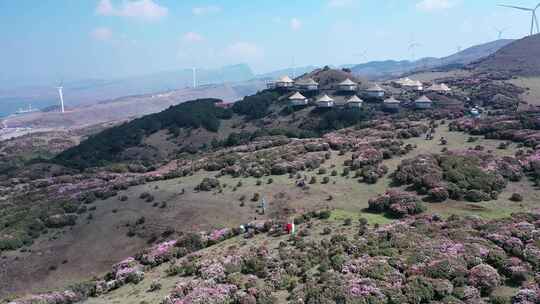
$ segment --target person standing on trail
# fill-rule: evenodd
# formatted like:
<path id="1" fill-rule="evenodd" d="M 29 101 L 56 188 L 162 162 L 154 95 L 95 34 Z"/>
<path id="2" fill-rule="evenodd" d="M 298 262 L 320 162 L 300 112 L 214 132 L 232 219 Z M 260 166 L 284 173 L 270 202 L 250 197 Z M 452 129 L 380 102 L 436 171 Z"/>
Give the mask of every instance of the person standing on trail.
<path id="1" fill-rule="evenodd" d="M 261 209 L 262 215 L 264 215 L 266 210 L 266 201 L 264 197 L 261 202 L 261 207 L 260 205 Z"/>
<path id="2" fill-rule="evenodd" d="M 288 234 L 289 234 L 293 235 L 295 232 L 295 227 L 294 220 L 290 220 L 292 221 L 289 221 L 286 225 L 285 229 L 287 233 Z"/>

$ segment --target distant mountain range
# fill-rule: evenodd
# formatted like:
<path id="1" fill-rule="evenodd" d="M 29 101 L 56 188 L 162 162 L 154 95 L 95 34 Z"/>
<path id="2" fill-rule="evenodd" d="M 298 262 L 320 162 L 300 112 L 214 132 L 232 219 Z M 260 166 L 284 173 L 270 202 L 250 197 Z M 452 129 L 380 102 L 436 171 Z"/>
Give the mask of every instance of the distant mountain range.
<path id="1" fill-rule="evenodd" d="M 428 57 L 420 59 L 416 61 L 410 61 L 406 60 L 400 61 L 391 60 L 383 61 L 375 61 L 357 65 L 350 68 L 354 74 L 372 79 L 380 79 L 396 77 L 402 74 L 419 70 L 448 67 L 446 68 L 462 67 L 494 53 L 514 41 L 509 39 L 503 39 L 471 47 L 449 56 L 441 58 Z"/>
<path id="2" fill-rule="evenodd" d="M 470 67 L 480 71 L 489 71 L 508 72 L 515 76 L 523 76 L 527 77 L 540 76 L 540 34 L 523 38 L 505 46 L 496 52 L 470 65 Z"/>
<path id="3" fill-rule="evenodd" d="M 260 79 L 275 79 L 282 76 L 287 75 L 293 77 L 294 75 L 299 76 L 304 74 L 309 73 L 318 68 L 319 67 L 311 65 L 309 66 L 300 67 L 294 68 L 290 68 L 278 70 L 262 74 L 257 75 L 256 77 Z"/>
<path id="4" fill-rule="evenodd" d="M 168 71 L 146 75 L 114 79 L 89 79 L 63 83 L 66 105 L 71 106 L 88 105 L 97 103 L 101 101 L 115 99 L 121 97 L 169 91 L 193 86 L 192 69 L 184 69 L 180 70 Z M 23 87 L 6 90 L 0 90 L 0 117 L 14 112 L 20 108 L 27 108 L 30 103 L 35 108 L 44 108 L 58 103 L 58 96 L 56 90 L 52 84 L 50 87 L 40 86 Z M 215 69 L 197 69 L 197 85 L 244 82 L 255 78 L 255 74 L 247 64 L 238 64 Z"/>
<path id="5" fill-rule="evenodd" d="M 64 93 L 67 106 L 73 106 L 94 104 L 101 101 L 115 99 L 120 97 L 168 91 L 192 86 L 192 69 L 182 69 L 137 76 L 113 79 L 90 79 L 68 82 L 64 83 Z M 340 66 L 340 68 L 350 68 L 355 75 L 368 78 L 374 80 L 394 77 L 417 70 L 448 67 L 461 67 L 489 56 L 514 40 L 498 40 L 492 42 L 472 47 L 452 55 L 442 58 L 425 58 L 415 61 L 375 61 L 362 64 L 349 64 Z M 254 79 L 275 79 L 283 75 L 298 76 L 315 70 L 317 66 L 308 66 L 283 69 L 257 75 L 252 70 L 248 64 L 238 64 L 215 69 L 197 69 L 197 76 L 198 84 L 242 83 Z M 0 117 L 14 112 L 20 108 L 27 108 L 30 103 L 35 108 L 44 108 L 56 104 L 58 100 L 56 89 L 52 86 L 37 86 L 0 90 Z"/>

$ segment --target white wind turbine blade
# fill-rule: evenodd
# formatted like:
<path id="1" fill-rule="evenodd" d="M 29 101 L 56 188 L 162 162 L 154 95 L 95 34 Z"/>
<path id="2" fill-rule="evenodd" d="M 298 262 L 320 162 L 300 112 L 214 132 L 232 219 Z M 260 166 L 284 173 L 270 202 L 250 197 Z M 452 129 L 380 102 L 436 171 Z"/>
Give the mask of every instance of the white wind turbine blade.
<path id="1" fill-rule="evenodd" d="M 505 5 L 498 5 L 502 7 L 512 8 L 525 11 L 533 11 L 533 9 L 529 8 L 521 7 L 517 6 Z"/>

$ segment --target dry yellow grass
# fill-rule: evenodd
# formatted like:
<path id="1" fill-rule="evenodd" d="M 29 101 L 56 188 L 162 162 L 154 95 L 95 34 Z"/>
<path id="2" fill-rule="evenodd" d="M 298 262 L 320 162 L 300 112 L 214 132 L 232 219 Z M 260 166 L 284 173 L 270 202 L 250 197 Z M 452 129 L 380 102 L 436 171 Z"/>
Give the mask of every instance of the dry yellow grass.
<path id="1" fill-rule="evenodd" d="M 520 97 L 529 104 L 537 106 L 540 106 L 540 77 L 530 77 L 528 78 L 521 77 L 514 79 L 510 80 L 509 82 L 517 86 L 527 89 L 527 92 L 526 92 Z"/>

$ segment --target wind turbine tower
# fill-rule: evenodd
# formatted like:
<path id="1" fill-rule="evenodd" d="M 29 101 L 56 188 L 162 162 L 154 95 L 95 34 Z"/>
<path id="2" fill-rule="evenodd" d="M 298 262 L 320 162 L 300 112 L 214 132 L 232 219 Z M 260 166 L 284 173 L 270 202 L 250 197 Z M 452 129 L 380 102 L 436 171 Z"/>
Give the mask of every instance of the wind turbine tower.
<path id="1" fill-rule="evenodd" d="M 420 43 L 412 42 L 409 45 L 409 50 L 411 53 L 413 63 L 416 59 L 416 49 L 422 45 Z"/>
<path id="2" fill-rule="evenodd" d="M 196 88 L 197 86 L 197 78 L 196 69 L 194 66 L 192 69 L 193 86 L 193 88 Z"/>
<path id="3" fill-rule="evenodd" d="M 367 52 L 368 51 L 364 50 L 358 53 L 353 54 L 354 56 L 359 57 L 362 62 L 366 62 L 366 58 Z"/>
<path id="4" fill-rule="evenodd" d="M 59 98 L 60 99 L 61 113 L 63 113 L 65 112 L 64 103 L 63 93 L 63 89 L 62 82 L 56 89 L 58 90 Z"/>
<path id="5" fill-rule="evenodd" d="M 296 60 L 294 56 L 292 58 L 293 77 L 294 80 L 296 77 Z"/>
<path id="6" fill-rule="evenodd" d="M 499 41 L 500 39 L 501 41 L 504 32 L 509 28 L 505 28 L 501 29 L 495 28 L 496 33 L 497 31 L 498 37 L 497 35 Z"/>
<path id="7" fill-rule="evenodd" d="M 532 17 L 531 18 L 530 36 L 540 33 L 540 26 L 537 17 L 536 12 L 540 7 L 540 3 L 533 8 L 529 8 L 510 5 L 500 5 L 498 6 L 509 8 L 511 8 L 523 11 L 531 12 Z"/>

